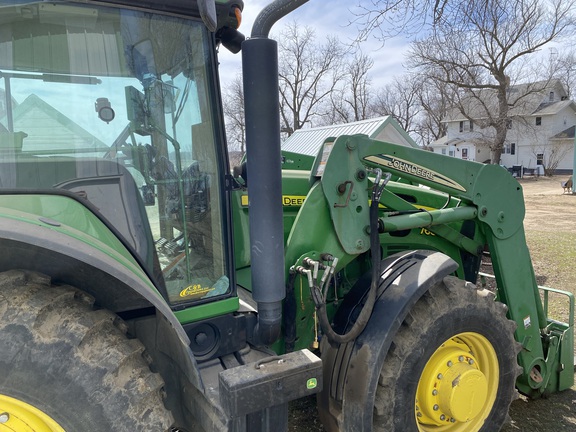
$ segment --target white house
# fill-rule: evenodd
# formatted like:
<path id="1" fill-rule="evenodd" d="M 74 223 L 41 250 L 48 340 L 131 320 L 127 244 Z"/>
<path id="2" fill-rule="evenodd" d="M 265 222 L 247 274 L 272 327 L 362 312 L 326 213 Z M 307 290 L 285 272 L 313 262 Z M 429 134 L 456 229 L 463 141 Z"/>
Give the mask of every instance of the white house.
<path id="1" fill-rule="evenodd" d="M 540 165 L 561 172 L 572 172 L 574 144 L 574 126 L 576 122 L 576 103 L 568 98 L 568 94 L 558 79 L 547 83 L 533 83 L 514 86 L 510 88 L 509 101 L 514 102 L 507 124 L 508 131 L 500 163 L 506 167 L 521 166 L 530 169 L 535 169 Z M 448 155 L 463 159 L 485 162 L 490 161 L 490 150 L 487 143 L 494 135 L 494 128 L 481 128 L 483 108 L 480 108 L 480 102 L 471 99 L 466 109 L 468 116 L 464 115 L 459 109 L 455 109 L 443 120 L 447 125 L 447 134 L 430 145 L 434 152 Z M 496 100 L 494 92 L 486 92 L 482 104 L 495 109 Z"/>

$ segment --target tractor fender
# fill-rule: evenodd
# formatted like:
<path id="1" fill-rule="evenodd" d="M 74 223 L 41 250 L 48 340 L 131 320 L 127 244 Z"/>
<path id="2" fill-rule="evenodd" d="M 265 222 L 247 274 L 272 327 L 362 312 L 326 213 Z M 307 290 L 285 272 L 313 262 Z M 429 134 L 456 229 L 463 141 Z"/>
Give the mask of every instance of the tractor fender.
<path id="1" fill-rule="evenodd" d="M 383 363 L 394 337 L 410 310 L 426 291 L 458 268 L 458 264 L 449 257 L 439 252 L 424 250 L 415 250 L 392 255 L 381 262 L 381 275 L 377 300 L 373 312 L 365 329 L 355 341 L 333 347 L 324 342 L 322 359 L 324 363 L 324 394 L 320 396 L 319 404 L 324 418 L 336 429 L 346 431 L 370 431 L 372 427 L 372 420 L 375 396 L 379 377 Z M 366 274 L 354 286 L 334 317 L 334 329 L 340 334 L 353 324 L 353 317 L 357 315 L 370 286 L 370 274 Z M 342 415 L 332 413 L 325 415 L 333 409 L 332 405 L 337 406 Z M 336 418 L 340 418 L 341 424 L 337 426 Z"/>
<path id="2" fill-rule="evenodd" d="M 143 311 L 154 318 L 154 312 L 145 309 L 155 308 L 155 327 L 154 338 L 143 341 L 148 349 L 162 353 L 173 361 L 178 363 L 185 372 L 186 377 L 192 385 L 202 391 L 203 387 L 195 359 L 189 347 L 190 341 L 184 329 L 168 305 L 151 283 L 147 282 L 145 274 L 131 271 L 109 255 L 71 236 L 66 236 L 45 226 L 27 223 L 23 221 L 0 218 L 0 271 L 15 269 L 31 270 L 48 275 L 57 283 L 71 285 L 94 297 L 98 305 L 115 313 L 130 311 Z"/>

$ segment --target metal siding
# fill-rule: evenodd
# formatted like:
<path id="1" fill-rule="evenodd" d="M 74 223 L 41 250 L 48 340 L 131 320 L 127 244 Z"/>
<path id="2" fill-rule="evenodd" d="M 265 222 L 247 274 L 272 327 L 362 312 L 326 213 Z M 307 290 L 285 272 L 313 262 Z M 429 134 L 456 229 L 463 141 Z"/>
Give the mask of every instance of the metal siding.
<path id="1" fill-rule="evenodd" d="M 385 124 L 389 117 L 387 116 L 352 123 L 337 125 L 327 126 L 309 129 L 300 129 L 293 133 L 282 145 L 282 150 L 314 156 L 316 155 L 322 143 L 329 137 L 345 135 L 364 134 L 369 136 L 380 131 L 381 126 Z"/>

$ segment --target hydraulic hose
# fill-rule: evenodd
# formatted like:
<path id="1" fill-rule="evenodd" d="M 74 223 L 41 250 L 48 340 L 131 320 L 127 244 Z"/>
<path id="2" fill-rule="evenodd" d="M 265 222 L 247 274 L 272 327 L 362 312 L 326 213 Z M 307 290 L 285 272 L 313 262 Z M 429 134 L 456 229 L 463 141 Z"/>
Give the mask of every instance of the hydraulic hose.
<path id="1" fill-rule="evenodd" d="M 377 298 L 378 285 L 381 269 L 380 271 L 381 253 L 378 229 L 378 208 L 381 195 L 391 176 L 390 174 L 386 174 L 382 183 L 382 172 L 378 169 L 372 193 L 372 200 L 369 211 L 370 219 L 370 246 L 372 270 L 371 279 L 371 283 L 365 303 L 358 317 L 349 331 L 343 334 L 339 334 L 335 332 L 330 323 L 327 314 L 325 301 L 317 305 L 317 314 L 321 328 L 331 344 L 344 344 L 350 342 L 358 337 L 362 332 L 366 326 L 370 318 Z M 314 290 L 319 289 L 314 286 Z"/>
<path id="2" fill-rule="evenodd" d="M 291 270 L 286 288 L 286 296 L 283 307 L 284 336 L 285 350 L 287 352 L 292 352 L 294 349 L 296 337 L 296 299 L 294 295 L 294 285 L 297 273 Z"/>

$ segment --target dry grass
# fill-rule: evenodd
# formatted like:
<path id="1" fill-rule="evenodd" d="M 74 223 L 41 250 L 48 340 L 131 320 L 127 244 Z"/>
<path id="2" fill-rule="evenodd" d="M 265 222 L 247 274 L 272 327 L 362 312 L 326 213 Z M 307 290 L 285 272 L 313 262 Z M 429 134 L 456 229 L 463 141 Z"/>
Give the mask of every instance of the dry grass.
<path id="1" fill-rule="evenodd" d="M 560 186 L 561 178 L 554 177 L 535 180 L 521 180 L 524 191 L 526 208 L 525 226 L 527 242 L 529 247 L 538 283 L 545 286 L 567 291 L 576 295 L 576 195 L 564 194 Z M 568 320 L 566 296 L 550 295 L 549 317 L 564 321 Z"/>

